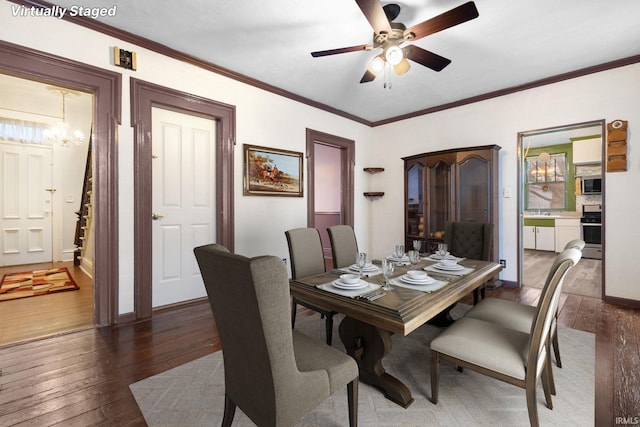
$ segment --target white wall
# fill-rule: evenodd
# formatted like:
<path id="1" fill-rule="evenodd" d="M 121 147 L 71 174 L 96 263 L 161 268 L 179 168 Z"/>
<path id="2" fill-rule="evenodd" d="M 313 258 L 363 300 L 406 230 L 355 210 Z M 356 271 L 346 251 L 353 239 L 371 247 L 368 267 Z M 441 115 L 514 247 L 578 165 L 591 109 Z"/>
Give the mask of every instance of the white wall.
<path id="1" fill-rule="evenodd" d="M 139 47 L 54 18 L 11 17 L 11 3 L 3 1 L 0 5 L 0 39 L 117 72 L 122 73 L 122 122 L 118 131 L 120 212 L 119 216 L 120 236 L 120 274 L 119 313 L 125 313 L 133 311 L 133 211 L 133 133 L 130 123 L 130 97 L 129 76 L 236 106 L 235 191 L 235 251 L 248 256 L 267 254 L 289 257 L 284 232 L 287 228 L 306 227 L 306 188 L 304 198 L 276 197 L 251 197 L 242 195 L 243 143 L 304 152 L 306 144 L 306 129 L 310 128 L 356 141 L 356 161 L 355 194 L 362 194 L 362 168 L 368 165 L 372 150 L 361 148 L 371 145 L 373 129 L 354 122 L 218 75 L 188 64 L 177 61 Z M 355 199 L 355 229 L 360 245 L 368 247 L 368 201 L 361 196 Z M 114 45 L 137 54 L 138 71 L 125 70 L 112 65 L 112 49 Z M 307 177 L 306 158 L 303 171 Z"/>
<path id="2" fill-rule="evenodd" d="M 305 152 L 305 129 L 310 128 L 356 141 L 355 210 L 355 229 L 360 245 L 375 257 L 387 254 L 403 237 L 403 156 L 434 150 L 475 145 L 497 144 L 503 147 L 500 154 L 500 187 L 517 187 L 517 132 L 598 119 L 624 119 L 630 122 L 629 172 L 606 174 L 606 269 L 607 295 L 640 300 L 640 263 L 636 262 L 631 242 L 640 241 L 640 228 L 630 226 L 640 208 L 640 197 L 631 197 L 636 190 L 629 184 L 640 182 L 640 153 L 634 149 L 633 128 L 640 120 L 637 102 L 640 97 L 640 65 L 635 65 L 559 83 L 371 129 L 357 123 L 162 56 L 136 46 L 53 18 L 11 17 L 10 4 L 4 1 L 0 6 L 0 38 L 4 40 L 122 73 L 122 124 L 119 129 L 120 223 L 120 314 L 133 310 L 133 242 L 129 239 L 133 232 L 133 134 L 130 124 L 129 76 L 237 106 L 237 143 L 235 154 L 235 199 L 236 251 L 245 255 L 270 254 L 287 257 L 288 253 L 283 231 L 289 228 L 306 226 L 306 198 L 248 197 L 242 195 L 242 143 L 269 146 Z M 516 262 L 517 198 L 500 199 L 500 257 L 507 259 L 508 266 L 502 277 L 507 280 L 516 280 Z M 111 52 L 114 45 L 137 52 L 138 72 L 128 71 L 111 65 Z M 360 195 L 365 191 L 384 191 L 386 196 L 371 202 Z M 361 170 L 368 166 L 385 167 L 385 172 L 370 177 Z"/>
<path id="3" fill-rule="evenodd" d="M 634 142 L 634 124 L 640 124 L 640 110 L 637 103 L 640 98 L 640 63 L 558 83 L 375 128 L 374 160 L 386 166 L 384 185 L 385 197 L 378 202 L 379 208 L 371 213 L 371 222 L 374 229 L 387 229 L 386 233 L 375 233 L 372 238 L 371 246 L 389 248 L 402 238 L 403 166 L 400 157 L 435 150 L 468 146 L 495 144 L 500 145 L 500 194 L 503 187 L 513 187 L 514 198 L 500 198 L 500 258 L 507 260 L 508 268 L 500 275 L 504 280 L 517 281 L 517 245 L 517 132 L 603 119 L 609 122 L 618 119 L 629 120 L 628 172 L 606 173 L 605 209 L 606 251 L 606 296 L 640 300 L 640 264 L 636 259 L 634 243 L 640 241 L 640 227 L 632 226 L 640 208 L 640 194 L 635 186 L 640 182 L 640 151 Z"/>

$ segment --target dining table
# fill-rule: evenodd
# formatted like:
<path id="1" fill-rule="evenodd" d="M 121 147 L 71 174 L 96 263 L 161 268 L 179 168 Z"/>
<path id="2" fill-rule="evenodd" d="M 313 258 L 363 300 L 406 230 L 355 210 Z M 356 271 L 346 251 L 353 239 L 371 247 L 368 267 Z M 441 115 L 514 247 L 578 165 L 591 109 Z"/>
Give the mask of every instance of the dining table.
<path id="1" fill-rule="evenodd" d="M 365 271 L 362 279 L 368 283 L 364 289 L 350 290 L 336 287 L 335 283 L 343 273 L 357 273 L 352 266 L 290 281 L 291 295 L 297 299 L 321 306 L 345 315 L 339 326 L 339 335 L 347 353 L 355 359 L 359 366 L 360 380 L 383 390 L 385 397 L 406 409 L 414 400 L 408 386 L 384 370 L 383 358 L 392 351 L 392 334 L 407 336 L 425 323 L 436 320 L 441 327 L 453 321 L 448 314 L 458 301 L 497 275 L 503 269 L 499 263 L 468 259 L 458 259 L 459 271 L 441 270 L 441 263 L 431 255 L 424 255 L 415 265 L 408 262 L 398 262 L 390 282 L 393 290 L 384 290 L 385 279 L 379 267 L 380 260 L 374 260 L 369 271 Z M 403 280 L 410 270 L 426 271 L 432 283 L 428 286 L 414 285 Z"/>

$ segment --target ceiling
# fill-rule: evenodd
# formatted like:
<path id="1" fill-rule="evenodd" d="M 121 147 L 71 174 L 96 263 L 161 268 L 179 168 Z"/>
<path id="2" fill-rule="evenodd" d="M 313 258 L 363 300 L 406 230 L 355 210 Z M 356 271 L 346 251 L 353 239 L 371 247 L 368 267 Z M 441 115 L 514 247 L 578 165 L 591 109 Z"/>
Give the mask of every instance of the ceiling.
<path id="1" fill-rule="evenodd" d="M 297 0 L 251 0 L 237 1 L 185 0 L 178 2 L 103 0 L 83 0 L 82 7 L 117 7 L 115 16 L 99 18 L 100 22 L 145 38 L 259 81 L 373 124 L 556 76 L 622 59 L 640 55 L 640 27 L 637 23 L 640 7 L 639 0 L 524 0 L 475 0 L 480 17 L 415 41 L 416 45 L 450 59 L 452 63 L 439 73 L 412 62 L 411 69 L 402 76 L 390 75 L 391 89 L 384 88 L 382 75 L 370 83 L 359 84 L 368 62 L 381 50 L 353 52 L 313 59 L 309 52 L 372 43 L 373 30 L 354 0 L 301 1 Z M 404 0 L 395 2 L 403 8 L 396 20 L 409 27 L 463 4 L 465 0 Z M 65 7 L 77 5 L 77 0 L 53 0 L 52 3 Z M 138 68 L 145 67 L 145 55 L 138 55 Z"/>

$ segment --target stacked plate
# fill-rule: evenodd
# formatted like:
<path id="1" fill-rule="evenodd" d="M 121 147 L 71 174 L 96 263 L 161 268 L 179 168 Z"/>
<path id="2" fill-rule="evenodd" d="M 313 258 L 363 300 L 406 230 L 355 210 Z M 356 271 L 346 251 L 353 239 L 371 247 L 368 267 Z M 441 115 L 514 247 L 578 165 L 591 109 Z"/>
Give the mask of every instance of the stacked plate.
<path id="1" fill-rule="evenodd" d="M 399 257 L 395 255 L 391 255 L 386 258 L 389 260 L 395 262 L 407 263 L 410 262 L 408 255 L 404 255 L 401 257 Z"/>
<path id="2" fill-rule="evenodd" d="M 440 270 L 447 271 L 459 271 L 464 269 L 465 267 L 459 264 L 455 263 L 451 264 L 438 263 L 434 265 L 434 267 Z"/>
<path id="3" fill-rule="evenodd" d="M 363 267 L 362 271 L 363 273 L 367 273 L 377 271 L 377 267 L 372 263 L 368 263 Z M 348 268 L 352 271 L 360 272 L 360 269 L 355 263 Z"/>
<path id="4" fill-rule="evenodd" d="M 439 254 L 435 253 L 430 255 L 430 258 L 437 260 L 447 259 L 454 260 L 457 258 L 455 256 L 450 254 L 451 253 L 447 253 L 444 257 Z"/>
<path id="5" fill-rule="evenodd" d="M 369 285 L 366 281 L 362 280 L 359 280 L 355 282 L 352 282 L 348 283 L 341 279 L 337 279 L 332 282 L 332 285 L 337 288 L 345 290 L 355 290 L 362 289 L 368 286 Z"/>
<path id="6" fill-rule="evenodd" d="M 417 271 L 411 271 L 404 275 L 400 276 L 400 281 L 408 284 L 417 285 L 421 285 L 430 284 L 436 281 L 425 273 L 427 272 Z"/>

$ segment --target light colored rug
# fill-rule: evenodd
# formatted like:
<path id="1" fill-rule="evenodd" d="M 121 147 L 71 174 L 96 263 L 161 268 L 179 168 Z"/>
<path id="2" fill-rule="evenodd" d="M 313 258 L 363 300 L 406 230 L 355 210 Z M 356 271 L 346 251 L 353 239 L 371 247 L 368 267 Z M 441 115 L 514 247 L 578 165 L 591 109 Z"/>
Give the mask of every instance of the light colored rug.
<path id="1" fill-rule="evenodd" d="M 387 400 L 379 390 L 363 383 L 359 386 L 359 426 L 529 426 L 524 390 L 467 370 L 460 374 L 453 365 L 443 362 L 441 368 L 439 404 L 433 405 L 428 399 L 430 395 L 429 360 L 429 341 L 440 332 L 439 328 L 425 325 L 406 337 L 393 336 L 393 351 L 385 358 L 384 365 L 387 371 L 409 386 L 415 400 L 409 408 L 405 409 Z M 130 388 L 149 426 L 217 426 L 221 423 L 224 401 L 224 369 L 221 351 L 212 354 L 131 385 Z M 541 385 L 538 390 L 538 408 L 541 426 L 594 426 L 595 338 L 593 334 L 561 327 L 559 334 L 563 368 L 554 367 L 557 395 L 553 397 L 554 410 L 546 409 Z M 300 426 L 348 426 L 346 387 L 336 393 L 296 425 Z M 317 316 L 297 320 L 296 329 L 324 340 L 324 321 Z M 255 426 L 238 408 L 232 426 Z M 343 349 L 336 329 L 334 336 L 334 347 Z M 464 307 L 454 309 L 458 317 Z M 335 321 L 336 326 L 342 318 L 338 317 Z"/>

